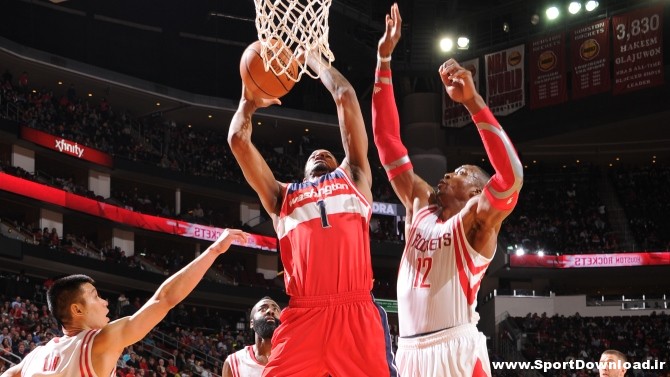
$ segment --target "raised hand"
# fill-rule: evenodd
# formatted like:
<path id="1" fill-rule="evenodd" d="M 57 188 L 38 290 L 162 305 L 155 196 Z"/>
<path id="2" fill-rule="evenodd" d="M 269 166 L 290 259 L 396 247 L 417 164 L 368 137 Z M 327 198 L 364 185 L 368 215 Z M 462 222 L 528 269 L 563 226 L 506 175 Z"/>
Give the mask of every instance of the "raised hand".
<path id="1" fill-rule="evenodd" d="M 477 94 L 471 72 L 463 67 L 454 59 L 449 59 L 439 67 L 439 72 L 441 79 L 450 98 L 455 102 L 465 104 L 471 101 Z"/>
<path id="2" fill-rule="evenodd" d="M 260 98 L 262 97 L 254 98 L 254 97 L 251 91 L 247 89 L 243 82 L 242 85 L 242 98 L 254 105 L 254 108 L 261 108 L 268 107 L 272 105 L 281 105 L 281 101 L 277 98 Z"/>
<path id="3" fill-rule="evenodd" d="M 385 24 L 385 31 L 378 44 L 378 54 L 382 57 L 389 57 L 395 48 L 401 36 L 402 21 L 397 3 L 394 3 L 391 8 L 391 13 L 386 15 Z"/>
<path id="4" fill-rule="evenodd" d="M 224 229 L 218 239 L 211 245 L 208 247 L 213 251 L 222 254 L 226 252 L 229 248 L 232 243 L 235 242 L 240 245 L 246 244 L 249 234 L 238 229 Z"/>

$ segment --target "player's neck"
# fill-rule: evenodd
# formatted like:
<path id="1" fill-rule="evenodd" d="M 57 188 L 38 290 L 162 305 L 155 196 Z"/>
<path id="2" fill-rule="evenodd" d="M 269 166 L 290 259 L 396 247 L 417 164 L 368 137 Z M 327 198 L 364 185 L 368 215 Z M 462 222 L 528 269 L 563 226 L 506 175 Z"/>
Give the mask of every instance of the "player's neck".
<path id="1" fill-rule="evenodd" d="M 63 334 L 67 336 L 71 336 L 71 337 L 75 336 L 81 332 L 89 329 L 88 327 L 81 324 L 73 324 L 66 327 L 62 327 Z"/>
<path id="2" fill-rule="evenodd" d="M 271 339 L 264 339 L 256 335 L 256 342 L 254 346 L 254 353 L 256 357 L 257 361 L 263 365 L 267 364 L 267 362 L 271 352 Z"/>
<path id="3" fill-rule="evenodd" d="M 439 216 L 442 221 L 446 221 L 460 212 L 465 206 L 468 202 L 463 202 L 455 199 L 451 199 L 443 203 L 437 203 L 440 208 L 440 216 Z"/>

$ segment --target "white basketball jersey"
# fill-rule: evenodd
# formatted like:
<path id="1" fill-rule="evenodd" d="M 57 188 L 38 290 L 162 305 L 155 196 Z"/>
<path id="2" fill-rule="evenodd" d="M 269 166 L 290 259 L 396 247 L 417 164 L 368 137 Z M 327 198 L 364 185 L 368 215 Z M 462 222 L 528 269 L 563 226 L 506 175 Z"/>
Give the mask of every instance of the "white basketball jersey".
<path id="1" fill-rule="evenodd" d="M 423 208 L 416 213 L 408 235 L 406 245 L 400 265 L 397 286 L 399 326 L 399 336 L 404 337 L 427 333 L 470 323 L 476 325 L 480 315 L 475 311 L 477 294 L 483 277 L 490 260 L 482 256 L 471 247 L 465 237 L 460 213 L 445 221 L 439 220 L 439 208 L 433 205 Z"/>
<path id="2" fill-rule="evenodd" d="M 260 364 L 256 359 L 253 347 L 253 345 L 250 345 L 228 356 L 228 360 L 234 377 L 261 377 L 264 366 Z"/>
<path id="3" fill-rule="evenodd" d="M 21 377 L 98 377 L 93 369 L 91 355 L 91 348 L 94 339 L 100 330 L 87 330 L 73 336 L 56 337 L 43 346 L 38 347 L 27 356 L 21 373 Z M 113 370 L 110 376 L 115 376 L 115 370 Z"/>

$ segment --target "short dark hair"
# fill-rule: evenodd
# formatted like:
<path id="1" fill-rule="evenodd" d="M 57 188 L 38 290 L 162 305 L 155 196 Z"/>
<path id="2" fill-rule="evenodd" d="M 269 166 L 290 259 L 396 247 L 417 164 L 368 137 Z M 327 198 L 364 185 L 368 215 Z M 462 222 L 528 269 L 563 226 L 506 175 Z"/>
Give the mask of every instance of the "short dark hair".
<path id="1" fill-rule="evenodd" d="M 94 284 L 96 282 L 87 275 L 79 274 L 74 274 L 56 280 L 52 286 L 47 292 L 47 300 L 48 308 L 59 323 L 63 325 L 69 322 L 71 318 L 69 312 L 69 308 L 71 304 L 79 301 L 81 297 L 81 286 L 86 283 Z"/>
<path id="2" fill-rule="evenodd" d="M 625 354 L 617 350 L 611 349 L 607 349 L 609 350 L 605 350 L 602 354 L 608 354 L 613 355 L 615 356 L 623 362 L 627 362 L 627 358 Z"/>
<path id="3" fill-rule="evenodd" d="M 478 172 L 479 173 L 478 177 L 479 179 L 477 183 L 479 187 L 477 188 L 483 189 L 488 182 L 490 180 L 491 176 L 488 172 L 481 167 L 476 165 L 472 165 Z"/>

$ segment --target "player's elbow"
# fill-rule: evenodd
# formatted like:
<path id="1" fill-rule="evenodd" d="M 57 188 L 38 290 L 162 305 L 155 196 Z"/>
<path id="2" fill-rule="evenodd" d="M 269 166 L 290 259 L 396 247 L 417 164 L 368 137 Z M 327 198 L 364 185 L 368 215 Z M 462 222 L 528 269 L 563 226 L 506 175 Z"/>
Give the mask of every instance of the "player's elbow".
<path id="1" fill-rule="evenodd" d="M 243 131 L 239 130 L 237 131 L 233 131 L 228 134 L 227 140 L 230 147 L 233 152 L 238 152 L 242 151 L 249 142 L 249 138 L 245 135 Z"/>
<path id="2" fill-rule="evenodd" d="M 152 299 L 157 307 L 161 307 L 168 311 L 177 306 L 181 301 L 178 297 L 175 296 L 164 290 L 160 290 L 160 291 L 156 293 Z"/>
<path id="3" fill-rule="evenodd" d="M 346 108 L 357 102 L 357 97 L 354 89 L 347 81 L 346 85 L 338 85 L 333 95 L 336 103 L 339 106 Z"/>

